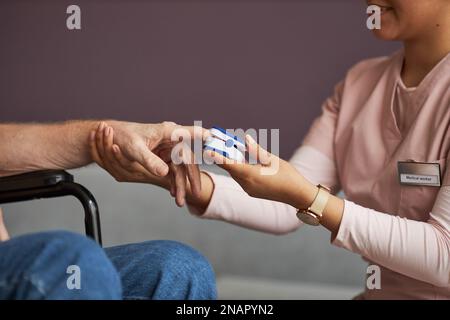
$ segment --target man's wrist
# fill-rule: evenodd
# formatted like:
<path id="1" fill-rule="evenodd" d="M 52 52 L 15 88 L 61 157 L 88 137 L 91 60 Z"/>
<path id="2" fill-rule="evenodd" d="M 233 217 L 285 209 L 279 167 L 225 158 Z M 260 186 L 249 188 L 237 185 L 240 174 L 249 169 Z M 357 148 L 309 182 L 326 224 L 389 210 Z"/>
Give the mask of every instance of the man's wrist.
<path id="1" fill-rule="evenodd" d="M 30 167 L 37 169 L 69 169 L 81 167 L 91 163 L 93 159 L 90 153 L 89 146 L 89 136 L 91 131 L 96 129 L 100 122 L 93 120 L 71 120 L 58 123 L 48 124 L 27 125 L 27 124 L 22 125 L 25 131 L 24 135 L 27 136 L 28 143 L 33 143 L 39 145 L 34 150 L 34 154 L 30 155 Z"/>

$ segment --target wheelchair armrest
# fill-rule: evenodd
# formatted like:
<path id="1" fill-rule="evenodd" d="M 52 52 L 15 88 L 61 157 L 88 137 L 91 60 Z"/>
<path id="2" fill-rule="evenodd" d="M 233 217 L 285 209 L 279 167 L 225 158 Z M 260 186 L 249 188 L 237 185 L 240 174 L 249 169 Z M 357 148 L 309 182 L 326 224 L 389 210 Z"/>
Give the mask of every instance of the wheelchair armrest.
<path id="1" fill-rule="evenodd" d="M 102 243 L 100 221 L 98 206 L 94 197 L 86 188 L 79 184 L 74 182 L 73 176 L 64 170 L 43 170 L 0 178 L 0 204 L 7 203 L 31 200 L 35 199 L 59 197 L 71 195 L 77 198 L 83 206 L 85 214 L 85 224 L 86 234 L 100 244 Z"/>
<path id="2" fill-rule="evenodd" d="M 74 180 L 72 175 L 67 172 L 63 170 L 41 170 L 43 171 L 38 171 L 21 174 L 10 176 L 0 178 L 0 193 L 21 190 L 40 188 L 46 187 L 53 186 L 62 181 L 67 182 L 73 182 Z"/>

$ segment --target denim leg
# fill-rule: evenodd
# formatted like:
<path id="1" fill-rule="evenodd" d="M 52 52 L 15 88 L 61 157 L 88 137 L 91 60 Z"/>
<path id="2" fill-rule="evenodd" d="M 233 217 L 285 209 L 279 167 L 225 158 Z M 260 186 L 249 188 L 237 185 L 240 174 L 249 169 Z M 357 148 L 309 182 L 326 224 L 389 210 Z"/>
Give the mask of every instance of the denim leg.
<path id="1" fill-rule="evenodd" d="M 211 265 L 202 255 L 190 247 L 186 245 L 173 241 L 160 240 L 124 245 L 105 249 L 107 254 L 116 267 L 122 279 L 123 293 L 124 299 L 175 299 L 179 300 L 190 299 L 216 299 L 215 277 Z"/>
<path id="2" fill-rule="evenodd" d="M 51 231 L 15 237 L 8 241 L 0 243 L 0 299 L 122 299 L 122 292 L 119 275 L 105 253 L 96 243 L 84 236 L 66 231 Z M 73 280 L 79 270 L 79 290 Z M 69 265 L 79 269 L 67 272 Z"/>

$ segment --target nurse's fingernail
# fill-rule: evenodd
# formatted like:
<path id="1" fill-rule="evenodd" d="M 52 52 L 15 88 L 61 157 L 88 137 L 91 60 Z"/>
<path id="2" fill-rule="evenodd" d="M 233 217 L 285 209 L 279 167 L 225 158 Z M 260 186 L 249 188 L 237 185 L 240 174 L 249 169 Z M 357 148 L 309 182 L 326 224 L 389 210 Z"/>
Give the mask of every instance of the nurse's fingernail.
<path id="1" fill-rule="evenodd" d="M 248 135 L 246 135 L 246 139 L 249 144 L 256 144 L 256 141 L 254 140 L 252 136 Z"/>

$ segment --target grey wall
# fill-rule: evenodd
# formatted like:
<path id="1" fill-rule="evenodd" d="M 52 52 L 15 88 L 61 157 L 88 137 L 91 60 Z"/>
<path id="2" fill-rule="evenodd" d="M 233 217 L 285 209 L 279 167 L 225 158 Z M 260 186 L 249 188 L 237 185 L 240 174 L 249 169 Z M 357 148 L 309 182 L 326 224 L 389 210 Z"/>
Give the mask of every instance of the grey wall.
<path id="1" fill-rule="evenodd" d="M 49 121 L 76 118 L 115 118 L 147 122 L 173 120 L 182 123 L 190 123 L 194 120 L 203 120 L 206 127 L 216 124 L 229 128 L 281 128 L 281 155 L 288 156 L 300 141 L 311 121 L 320 111 L 321 102 L 330 94 L 335 83 L 343 77 L 346 69 L 361 59 L 389 53 L 399 45 L 376 41 L 365 27 L 364 1 L 345 0 L 275 1 L 111 1 L 74 0 L 36 1 L 2 0 L 0 4 L 0 121 Z M 65 23 L 67 6 L 74 3 L 80 5 L 82 10 L 82 31 L 67 31 Z"/>

